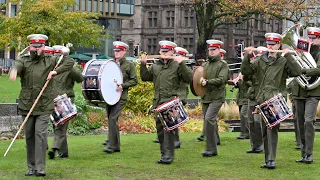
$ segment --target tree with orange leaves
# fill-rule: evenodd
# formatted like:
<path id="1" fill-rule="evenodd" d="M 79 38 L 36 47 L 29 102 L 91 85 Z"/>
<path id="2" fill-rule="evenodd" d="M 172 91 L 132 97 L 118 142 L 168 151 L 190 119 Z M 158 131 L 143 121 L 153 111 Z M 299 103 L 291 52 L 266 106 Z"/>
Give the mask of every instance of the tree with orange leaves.
<path id="1" fill-rule="evenodd" d="M 265 18 L 275 18 L 280 20 L 283 19 L 294 22 L 299 22 L 302 18 L 311 17 L 314 12 L 310 11 L 310 7 L 314 7 L 314 6 L 319 4 L 319 0 L 182 0 L 182 4 L 190 7 L 194 9 L 196 13 L 197 21 L 197 25 L 199 37 L 197 44 L 197 50 L 196 59 L 205 58 L 206 54 L 206 40 L 211 38 L 215 30 L 219 27 L 225 25 L 236 24 L 240 24 L 254 17 L 252 16 L 258 14 L 263 14 Z"/>

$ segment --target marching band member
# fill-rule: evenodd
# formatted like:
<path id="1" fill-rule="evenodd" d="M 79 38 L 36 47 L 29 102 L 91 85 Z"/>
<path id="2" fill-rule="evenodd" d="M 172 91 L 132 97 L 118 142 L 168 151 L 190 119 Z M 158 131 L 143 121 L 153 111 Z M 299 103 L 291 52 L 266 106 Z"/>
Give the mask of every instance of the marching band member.
<path id="1" fill-rule="evenodd" d="M 248 100 L 247 93 L 249 86 L 246 79 L 244 80 L 243 76 L 240 72 L 235 83 L 235 88 L 238 88 L 238 94 L 237 92 L 236 102 L 239 107 L 240 120 L 241 124 L 241 130 L 240 135 L 236 138 L 239 139 L 249 139 L 248 121 L 248 117 L 247 113 L 248 109 Z"/>
<path id="2" fill-rule="evenodd" d="M 126 43 L 119 41 L 113 41 L 114 51 L 115 61 L 119 66 L 123 76 L 123 84 L 119 84 L 116 90 L 117 92 L 122 91 L 122 94 L 119 101 L 114 105 L 107 105 L 106 110 L 107 110 L 108 124 L 108 142 L 106 148 L 103 150 L 108 153 L 120 152 L 120 137 L 118 123 L 118 119 L 125 105 L 128 95 L 128 91 L 130 87 L 137 85 L 138 81 L 136 70 L 134 63 L 127 60 L 126 59 L 125 55 L 129 47 Z"/>
<path id="3" fill-rule="evenodd" d="M 220 49 L 221 60 L 225 60 L 225 56 L 226 52 L 224 49 Z"/>
<path id="4" fill-rule="evenodd" d="M 260 115 L 258 114 L 253 113 L 255 110 L 255 106 L 258 105 L 257 100 L 256 102 L 256 97 L 259 90 L 259 83 L 256 78 L 255 74 L 248 76 L 249 81 L 247 83 L 249 84 L 248 93 L 247 91 L 248 97 L 248 113 L 247 111 L 249 130 L 249 135 L 250 139 L 251 149 L 246 151 L 248 153 L 261 153 L 263 150 L 263 143 L 261 129 L 261 122 Z M 258 57 L 266 53 L 267 52 L 267 48 L 262 46 L 258 46 L 260 47 L 257 47 L 257 53 L 256 57 L 252 58 L 250 58 L 250 63 L 252 64 L 256 61 Z"/>
<path id="5" fill-rule="evenodd" d="M 217 155 L 218 132 L 217 119 L 216 119 L 219 111 L 223 103 L 224 103 L 226 94 L 225 85 L 229 77 L 229 70 L 226 62 L 221 60 L 220 49 L 223 44 L 223 42 L 216 40 L 211 39 L 206 41 L 208 45 L 208 60 L 202 64 L 207 73 L 207 79 L 202 78 L 200 79 L 201 85 L 207 87 L 207 90 L 205 95 L 201 97 L 203 116 L 204 114 L 204 133 L 206 137 L 206 150 L 202 154 L 203 157 L 209 157 Z"/>
<path id="6" fill-rule="evenodd" d="M 67 71 L 58 75 L 53 79 L 54 83 L 55 91 L 55 98 L 59 95 L 67 94 L 67 95 L 71 100 L 72 104 L 74 101 L 74 96 L 75 98 L 74 90 L 73 90 L 75 82 L 80 83 L 83 81 L 83 77 L 81 72 L 78 67 L 76 67 L 77 63 L 74 63 L 74 67 L 69 71 Z M 54 159 L 55 157 L 55 152 L 58 151 L 58 155 L 57 158 L 68 158 L 69 156 L 68 150 L 67 135 L 67 131 L 69 122 L 66 122 L 65 124 L 57 126 L 54 126 L 54 139 L 53 143 L 52 148 L 48 153 L 49 159 Z M 59 56 L 64 55 L 64 57 L 67 57 L 70 51 L 67 47 L 59 45 L 57 45 L 52 47 L 54 54 L 54 56 Z"/>
<path id="7" fill-rule="evenodd" d="M 142 81 L 152 81 L 154 85 L 154 94 L 153 107 L 156 107 L 165 102 L 169 101 L 176 96 L 179 96 L 179 86 L 180 82 L 190 83 L 192 74 L 191 71 L 183 61 L 183 57 L 177 55 L 174 60 L 168 59 L 161 59 L 154 64 L 153 64 L 148 68 L 146 67 L 147 57 L 148 56 L 142 55 L 141 60 L 140 73 Z M 158 138 L 160 143 L 161 159 L 156 162 L 162 164 L 171 164 L 174 159 L 174 131 L 165 131 L 160 119 L 156 116 L 155 118 Z M 174 49 L 177 45 L 173 42 L 169 41 L 159 41 L 160 49 L 160 54 L 164 56 L 172 56 L 174 53 Z"/>
<path id="8" fill-rule="evenodd" d="M 189 83 L 188 83 L 181 81 L 180 83 L 179 94 L 179 98 L 183 104 L 184 105 L 188 104 L 187 103 L 186 101 L 187 101 L 189 90 L 188 85 L 189 87 Z M 176 47 L 175 50 L 175 55 L 178 56 L 186 57 L 189 52 L 185 49 L 181 47 Z M 175 133 L 175 148 L 180 148 L 181 145 L 179 137 L 179 128 L 175 128 L 177 129 L 174 129 Z"/>
<path id="9" fill-rule="evenodd" d="M 290 76 L 299 76 L 301 73 L 301 68 L 289 53 L 289 49 L 284 49 L 282 53 L 269 52 L 257 58 L 257 60 L 252 63 L 250 61 L 250 56 L 253 52 L 254 47 L 248 47 L 241 66 L 241 73 L 244 75 L 250 75 L 255 74 L 258 82 L 259 82 L 259 88 L 256 99 L 259 105 L 260 104 L 271 98 L 278 93 L 284 93 L 286 89 L 286 78 Z M 278 134 L 279 124 L 271 129 L 267 129 L 266 124 L 263 120 L 262 123 L 262 135 L 264 144 L 265 156 L 265 163 L 260 167 L 263 168 L 274 169 L 276 166 L 275 160 L 278 141 Z M 268 49 L 277 50 L 281 47 L 280 41 L 283 37 L 279 34 L 275 33 L 266 33 L 265 35 Z"/>
<path id="10" fill-rule="evenodd" d="M 35 101 L 45 83 L 54 76 L 70 70 L 75 62 L 66 58 L 62 59 L 61 65 L 57 69 L 53 70 L 60 57 L 44 56 L 45 43 L 48 38 L 46 35 L 40 34 L 32 34 L 27 37 L 30 41 L 29 52 L 30 50 L 30 55 L 19 56 L 14 62 L 13 68 L 10 74 L 10 80 L 15 80 L 17 75 L 19 75 L 21 79 L 21 84 L 22 88 L 20 93 L 18 106 L 21 116 L 25 118 Z M 51 80 L 47 86 L 31 114 L 25 125 L 25 135 L 27 150 L 27 165 L 29 170 L 24 176 L 45 176 L 46 148 L 47 150 L 47 138 L 48 122 L 50 118 L 50 115 L 53 111 L 53 98 L 53 83 Z"/>
<path id="11" fill-rule="evenodd" d="M 203 129 L 201 134 L 197 139 L 200 141 L 204 141 L 205 133 L 204 134 L 205 130 L 205 120 L 203 123 Z M 226 63 L 228 63 L 224 60 L 226 52 L 224 49 L 220 49 L 220 53 L 219 51 L 221 58 L 221 60 L 225 62 Z M 217 133 L 217 145 L 220 145 L 220 138 L 218 128 L 218 124 L 216 129 L 217 129 L 216 135 Z"/>
<path id="12" fill-rule="evenodd" d="M 52 56 L 54 52 L 53 48 L 49 46 L 45 46 L 44 53 L 44 54 L 48 56 Z"/>
<path id="13" fill-rule="evenodd" d="M 296 113 L 298 121 L 298 125 L 300 134 L 302 147 L 301 148 L 301 155 L 302 159 L 295 161 L 302 163 L 308 163 L 309 164 L 313 162 L 313 149 L 315 133 L 315 127 L 314 127 L 316 116 L 317 108 L 320 96 L 320 87 L 310 90 L 301 88 L 295 81 L 295 87 L 292 88 L 292 93 L 294 100 L 295 98 Z M 312 43 L 311 46 L 310 53 L 316 62 L 318 67 L 307 69 L 302 69 L 302 74 L 305 74 L 307 76 L 320 76 L 320 59 L 319 61 L 320 55 L 320 28 L 314 27 L 308 27 L 307 30 L 308 36 L 308 40 Z"/>

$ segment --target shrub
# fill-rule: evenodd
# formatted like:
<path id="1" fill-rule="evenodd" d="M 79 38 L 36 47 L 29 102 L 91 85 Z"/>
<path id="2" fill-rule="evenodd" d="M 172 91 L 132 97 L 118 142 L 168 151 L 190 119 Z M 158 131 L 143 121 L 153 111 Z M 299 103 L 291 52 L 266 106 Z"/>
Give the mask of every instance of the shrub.
<path id="1" fill-rule="evenodd" d="M 91 106 L 87 103 L 87 102 L 83 97 L 83 96 L 76 93 L 75 97 L 75 101 L 74 103 L 77 109 L 78 114 L 79 115 L 70 121 L 68 130 L 69 134 L 78 135 L 86 134 L 90 132 L 91 132 L 91 130 L 100 128 L 101 126 L 105 124 L 106 120 L 106 113 L 105 109 L 97 107 Z"/>
<path id="2" fill-rule="evenodd" d="M 131 111 L 135 114 L 144 113 L 145 115 L 148 111 L 148 109 L 153 102 L 154 88 L 152 83 L 150 82 L 142 82 L 141 78 L 140 77 L 140 70 L 139 66 L 136 66 L 137 73 L 138 77 L 138 81 L 139 81 L 137 85 L 131 88 L 130 88 L 128 97 L 124 111 L 126 112 Z"/>

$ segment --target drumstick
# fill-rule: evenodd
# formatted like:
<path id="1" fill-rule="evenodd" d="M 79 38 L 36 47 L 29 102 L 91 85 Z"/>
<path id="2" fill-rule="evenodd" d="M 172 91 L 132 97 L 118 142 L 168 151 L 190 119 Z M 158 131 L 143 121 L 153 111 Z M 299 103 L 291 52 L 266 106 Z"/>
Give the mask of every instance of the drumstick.
<path id="1" fill-rule="evenodd" d="M 43 93 L 51 79 L 47 79 L 47 80 L 44 86 L 40 92 L 31 108 L 28 113 L 24 120 L 15 136 L 11 142 L 11 143 L 6 151 L 4 155 L 5 158 L 7 154 L 17 137 L 23 128 L 29 117 L 36 105 Z M 61 61 L 63 57 L 63 55 L 61 55 L 56 65 L 53 70 L 53 71 L 57 68 Z"/>

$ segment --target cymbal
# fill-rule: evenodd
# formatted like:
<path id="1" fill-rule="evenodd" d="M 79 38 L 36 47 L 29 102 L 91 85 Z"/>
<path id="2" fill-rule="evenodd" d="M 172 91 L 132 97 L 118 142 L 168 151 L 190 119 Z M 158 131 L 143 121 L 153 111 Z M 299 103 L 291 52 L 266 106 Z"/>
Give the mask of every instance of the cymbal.
<path id="1" fill-rule="evenodd" d="M 200 80 L 202 76 L 205 80 L 207 77 L 207 76 L 206 72 L 204 68 L 200 66 L 201 67 L 196 68 L 193 72 L 193 74 L 192 81 L 190 85 L 191 91 L 195 96 L 204 96 L 204 93 L 205 95 L 207 89 L 206 87 L 201 85 Z"/>

